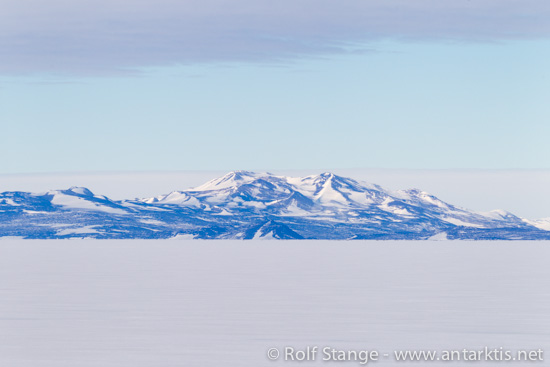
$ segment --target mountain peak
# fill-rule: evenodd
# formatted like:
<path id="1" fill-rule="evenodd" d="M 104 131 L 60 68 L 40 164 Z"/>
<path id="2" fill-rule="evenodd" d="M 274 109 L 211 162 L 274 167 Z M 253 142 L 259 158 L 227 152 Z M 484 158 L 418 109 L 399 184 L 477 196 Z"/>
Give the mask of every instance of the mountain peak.
<path id="1" fill-rule="evenodd" d="M 73 186 L 66 190 L 76 194 L 84 196 L 94 196 L 94 195 L 88 188 L 84 187 Z"/>
<path id="2" fill-rule="evenodd" d="M 225 175 L 222 177 L 231 177 L 241 179 L 239 178 L 249 177 L 253 177 L 257 176 L 257 173 L 249 171 L 243 170 L 234 170 L 236 171 L 231 171 L 229 172 Z"/>
<path id="3" fill-rule="evenodd" d="M 311 177 L 315 180 L 320 180 L 324 181 L 328 180 L 339 177 L 330 172 L 324 172 L 318 175 L 310 176 Z"/>
<path id="4" fill-rule="evenodd" d="M 193 189 L 193 191 L 206 191 L 219 190 L 237 186 L 243 183 L 252 181 L 258 177 L 263 175 L 249 171 L 239 170 L 237 171 L 232 171 L 218 178 L 211 180 L 204 184 Z"/>

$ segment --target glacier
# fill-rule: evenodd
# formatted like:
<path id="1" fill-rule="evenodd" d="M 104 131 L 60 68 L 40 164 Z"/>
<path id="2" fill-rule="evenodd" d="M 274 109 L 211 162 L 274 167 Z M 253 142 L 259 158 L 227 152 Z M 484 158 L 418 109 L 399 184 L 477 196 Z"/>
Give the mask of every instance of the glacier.
<path id="1" fill-rule="evenodd" d="M 366 239 L 389 240 L 461 239 L 466 240 L 541 240 L 550 239 L 549 219 L 529 220 L 503 210 L 482 213 L 472 211 L 447 203 L 424 191 L 417 189 L 391 191 L 377 185 L 339 176 L 329 172 L 303 177 L 290 177 L 245 171 L 233 171 L 197 187 L 154 197 L 128 200 L 114 200 L 81 187 L 37 193 L 11 191 L 0 193 L 0 237 L 34 239 L 90 238 L 101 239 L 155 239 L 178 238 L 201 239 L 308 239 L 341 240 Z"/>

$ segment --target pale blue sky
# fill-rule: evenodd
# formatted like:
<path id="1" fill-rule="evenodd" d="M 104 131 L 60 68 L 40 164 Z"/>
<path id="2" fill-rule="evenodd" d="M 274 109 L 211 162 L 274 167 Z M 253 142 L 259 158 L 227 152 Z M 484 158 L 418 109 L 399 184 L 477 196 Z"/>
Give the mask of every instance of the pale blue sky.
<path id="1" fill-rule="evenodd" d="M 151 2 L 140 0 L 136 9 L 128 9 L 118 0 L 110 11 L 96 12 L 77 23 L 74 14 L 84 13 L 91 2 L 82 0 L 82 9 L 57 0 L 53 10 L 37 9 L 30 13 L 13 1 L 13 13 L 33 17 L 28 29 L 16 22 L 1 27 L 0 45 L 0 97 L 0 119 L 2 134 L 0 173 L 80 171 L 281 169 L 374 167 L 393 168 L 550 168 L 550 121 L 550 53 L 549 6 L 539 1 L 517 2 L 510 0 L 497 2 L 448 2 L 455 6 L 439 7 L 427 0 L 412 9 L 399 0 L 387 1 L 398 9 L 375 7 L 363 9 L 360 1 L 346 0 L 338 7 L 325 1 L 326 9 L 305 16 L 294 3 L 282 1 L 277 9 L 265 2 L 236 1 L 242 8 L 226 13 L 220 10 L 221 0 L 190 2 L 193 11 L 177 8 L 178 1 L 162 0 L 166 10 L 179 9 L 171 19 L 176 25 L 164 28 L 161 13 L 143 20 Z M 196 26 L 177 28 L 177 13 Z M 52 12 L 66 21 L 51 24 Z M 353 12 L 372 14 L 362 18 Z"/>

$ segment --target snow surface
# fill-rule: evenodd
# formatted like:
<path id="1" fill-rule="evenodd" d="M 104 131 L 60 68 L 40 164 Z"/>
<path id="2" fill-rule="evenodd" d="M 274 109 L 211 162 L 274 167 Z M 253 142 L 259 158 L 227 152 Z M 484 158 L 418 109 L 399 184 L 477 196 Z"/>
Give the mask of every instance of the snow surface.
<path id="1" fill-rule="evenodd" d="M 432 241 L 443 241 L 448 239 L 448 237 L 446 232 L 441 232 L 435 235 L 430 237 L 429 240 Z"/>
<path id="2" fill-rule="evenodd" d="M 157 225 L 159 224 L 163 224 L 163 222 L 157 220 L 151 219 L 140 219 L 139 222 L 146 224 L 153 224 Z"/>
<path id="3" fill-rule="evenodd" d="M 3 198 L 5 199 L 0 200 L 0 204 L 2 204 L 14 206 L 20 206 L 20 204 L 15 202 L 13 199 L 7 198 Z"/>
<path id="4" fill-rule="evenodd" d="M 98 226 L 93 226 L 88 226 L 73 228 L 69 228 L 60 230 L 56 233 L 59 235 L 80 234 L 95 234 L 100 232 L 94 228 Z"/>
<path id="5" fill-rule="evenodd" d="M 309 345 L 330 346 L 346 349 L 373 349 L 389 353 L 396 349 L 453 349 L 493 347 L 516 349 L 547 349 L 550 344 L 550 287 L 550 242 L 377 241 L 178 241 L 113 241 L 39 241 L 4 239 L 0 243 L 0 365 L 12 367 L 190 367 L 221 366 L 238 367 L 331 365 L 360 366 L 356 363 L 344 364 L 271 362 L 265 356 L 269 348 L 291 346 L 301 349 Z M 499 366 L 497 362 L 456 363 L 401 363 L 383 360 L 379 365 L 458 366 Z M 545 363 L 526 363 L 530 366 Z"/>
<path id="6" fill-rule="evenodd" d="M 176 191 L 166 195 L 158 196 L 154 198 L 150 198 L 141 200 L 142 201 L 149 204 L 153 203 L 166 204 L 175 204 L 183 206 L 191 206 L 200 207 L 200 202 L 196 198 L 192 197 L 185 193 L 180 191 Z"/>
<path id="7" fill-rule="evenodd" d="M 525 220 L 524 218 L 524 221 L 540 229 L 546 230 L 550 231 L 550 218 L 541 218 L 543 219 L 535 220 Z"/>
<path id="8" fill-rule="evenodd" d="M 69 209 L 80 209 L 100 211 L 109 213 L 114 214 L 129 214 L 124 210 L 120 209 L 98 204 L 77 196 L 68 195 L 64 194 L 59 191 L 52 191 L 51 193 L 53 196 L 51 200 L 52 204 L 62 206 Z"/>
<path id="9" fill-rule="evenodd" d="M 232 187 L 239 184 L 252 181 L 256 178 L 261 176 L 263 174 L 254 172 L 242 171 L 233 171 L 228 173 L 221 177 L 211 180 L 206 183 L 195 188 L 194 191 L 202 191 L 219 190 Z"/>
<path id="10" fill-rule="evenodd" d="M 487 212 L 482 212 L 478 213 L 486 217 L 499 220 L 504 220 L 508 217 L 513 215 L 513 214 L 505 210 L 501 209 L 498 209 Z"/>

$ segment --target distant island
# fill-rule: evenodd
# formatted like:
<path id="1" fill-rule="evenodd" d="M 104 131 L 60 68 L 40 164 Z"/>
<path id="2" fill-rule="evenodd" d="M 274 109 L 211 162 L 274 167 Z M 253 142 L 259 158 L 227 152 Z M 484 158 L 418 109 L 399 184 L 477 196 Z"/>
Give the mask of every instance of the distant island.
<path id="1" fill-rule="evenodd" d="M 418 189 L 390 191 L 377 185 L 362 182 L 328 173 L 304 177 L 289 177 L 244 171 L 234 171 L 197 187 L 150 198 L 116 201 L 81 187 L 38 193 L 12 191 L 0 193 L 0 237 L 13 237 L 31 239 L 91 238 L 98 239 L 159 239 L 178 238 L 201 239 L 308 239 L 347 240 L 361 239 L 394 240 L 460 239 L 469 240 L 550 240 L 550 219 L 528 220 L 502 210 L 481 213 L 472 211 L 443 202 L 436 197 Z"/>

